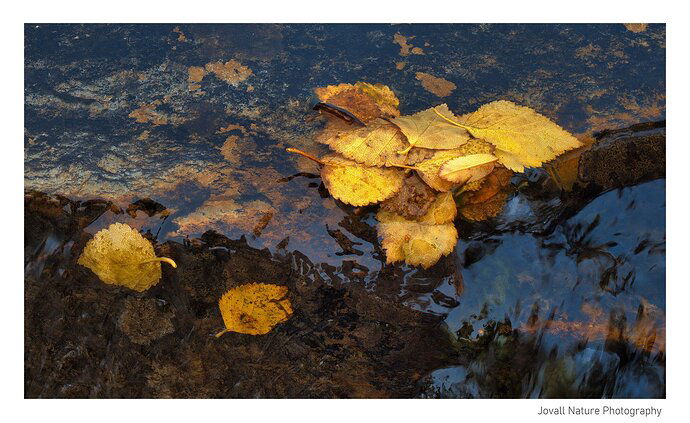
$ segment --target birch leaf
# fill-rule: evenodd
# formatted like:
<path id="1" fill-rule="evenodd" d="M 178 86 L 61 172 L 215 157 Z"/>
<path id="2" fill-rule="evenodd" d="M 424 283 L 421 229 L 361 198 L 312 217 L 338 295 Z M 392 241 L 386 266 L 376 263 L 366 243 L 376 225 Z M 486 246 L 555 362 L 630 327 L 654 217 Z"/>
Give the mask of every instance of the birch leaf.
<path id="1" fill-rule="evenodd" d="M 404 137 L 397 127 L 381 119 L 377 119 L 366 127 L 339 133 L 328 140 L 326 144 L 334 150 L 347 158 L 369 166 L 383 166 L 395 163 L 406 163 L 406 156 L 396 153 L 405 148 L 407 144 Z"/>
<path id="2" fill-rule="evenodd" d="M 252 283 L 235 287 L 224 294 L 219 301 L 219 306 L 226 329 L 217 334 L 216 338 L 227 332 L 235 332 L 253 335 L 263 335 L 270 332 L 276 325 L 287 320 L 293 313 L 291 302 L 287 296 L 288 288 L 283 286 L 259 283 Z"/>
<path id="3" fill-rule="evenodd" d="M 401 188 L 405 172 L 397 168 L 390 168 L 368 167 L 337 155 L 329 155 L 322 159 L 323 166 L 321 170 L 321 177 L 326 187 L 333 197 L 345 203 L 355 206 L 363 206 L 379 202 L 387 199 L 394 195 Z"/>
<path id="4" fill-rule="evenodd" d="M 449 160 L 442 165 L 439 171 L 439 176 L 447 181 L 462 184 L 468 183 L 479 180 L 491 173 L 494 168 L 495 163 L 498 159 L 494 156 L 490 154 L 474 154 L 459 157 Z"/>
<path id="5" fill-rule="evenodd" d="M 161 277 L 161 261 L 165 261 L 175 267 L 175 262 L 169 258 L 161 257 L 156 257 L 153 245 L 137 231 L 126 224 L 115 223 L 100 231 L 87 243 L 79 258 L 77 263 L 90 269 L 106 284 L 123 286 L 141 292 L 158 283 Z"/>
<path id="6" fill-rule="evenodd" d="M 427 269 L 435 264 L 442 256 L 452 252 L 457 242 L 458 234 L 453 222 L 457 212 L 456 205 L 451 193 L 444 193 L 438 195 L 425 215 L 417 221 L 407 219 L 397 214 L 382 209 L 377 213 L 378 227 L 378 232 L 382 239 L 382 246 L 386 252 L 386 259 L 387 263 L 403 261 L 410 265 L 420 265 Z"/>
<path id="7" fill-rule="evenodd" d="M 470 132 L 474 137 L 483 139 L 492 144 L 499 150 L 512 156 L 501 153 L 497 155 L 501 161 L 505 160 L 506 167 L 518 171 L 523 171 L 525 167 L 538 167 L 544 162 L 554 159 L 558 155 L 564 152 L 581 146 L 580 142 L 571 134 L 546 117 L 527 107 L 517 105 L 509 101 L 502 100 L 489 103 L 481 107 L 475 112 L 456 118 L 444 110 L 437 110 L 437 114 L 449 122 L 453 122 L 460 127 Z"/>
<path id="8" fill-rule="evenodd" d="M 408 149 L 414 147 L 418 147 L 430 149 L 451 149 L 456 148 L 464 144 L 470 139 L 470 135 L 468 131 L 460 127 L 449 122 L 440 115 L 447 114 L 452 114 L 446 105 L 445 104 L 416 113 L 413 115 L 396 118 L 390 121 L 398 126 L 407 138 L 409 144 Z M 401 154 L 407 152 L 401 150 Z"/>
<path id="9" fill-rule="evenodd" d="M 431 267 L 443 256 L 451 253 L 457 242 L 457 231 L 453 223 L 437 225 L 428 225 L 403 219 L 378 223 L 378 232 L 382 239 L 382 246 L 386 252 L 386 260 L 388 264 L 404 260 L 407 264 L 415 266 L 420 265 L 425 268 Z"/>

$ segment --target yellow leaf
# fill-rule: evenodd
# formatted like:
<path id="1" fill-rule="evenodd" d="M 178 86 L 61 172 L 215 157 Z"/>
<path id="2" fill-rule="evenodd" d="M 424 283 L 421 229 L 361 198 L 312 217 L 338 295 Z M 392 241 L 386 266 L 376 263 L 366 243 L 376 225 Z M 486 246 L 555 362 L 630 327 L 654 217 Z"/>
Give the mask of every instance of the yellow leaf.
<path id="1" fill-rule="evenodd" d="M 321 177 L 326 187 L 333 197 L 345 203 L 355 206 L 363 206 L 379 202 L 391 197 L 400 189 L 403 183 L 404 171 L 396 168 L 390 168 L 368 167 L 337 155 L 329 155 L 322 159 L 323 166 L 321 170 Z"/>
<path id="2" fill-rule="evenodd" d="M 439 176 L 444 179 L 451 182 L 463 184 L 473 182 L 483 178 L 492 172 L 497 158 L 490 154 L 474 154 L 459 157 L 449 160 L 442 165 L 439 172 Z"/>
<path id="3" fill-rule="evenodd" d="M 415 146 L 418 147 L 432 149 L 451 149 L 456 148 L 464 144 L 470 139 L 470 135 L 468 131 L 456 125 L 449 122 L 441 116 L 444 114 L 453 114 L 449 111 L 447 106 L 445 104 L 416 113 L 414 115 L 395 118 L 390 121 L 398 126 L 407 138 L 409 145 L 408 149 Z M 407 152 L 401 150 L 401 154 Z"/>
<path id="4" fill-rule="evenodd" d="M 509 101 L 501 100 L 486 104 L 473 113 L 456 118 L 449 111 L 437 110 L 437 114 L 442 118 L 470 132 L 474 137 L 483 139 L 497 147 L 497 156 L 503 165 L 515 171 L 524 171 L 524 167 L 538 167 L 544 162 L 551 160 L 565 151 L 581 146 L 580 142 L 572 135 L 546 117 L 527 107 L 517 105 Z"/>
<path id="5" fill-rule="evenodd" d="M 458 184 L 442 179 L 439 175 L 441 166 L 450 160 L 467 155 L 474 154 L 488 154 L 492 152 L 493 148 L 490 144 L 478 139 L 472 139 L 465 144 L 458 148 L 450 150 L 444 150 L 436 151 L 432 157 L 416 164 L 415 168 L 420 176 L 429 186 L 438 191 L 442 192 L 446 192 L 450 190 Z M 416 150 L 414 148 L 410 154 Z"/>
<path id="6" fill-rule="evenodd" d="M 457 231 L 453 223 L 457 210 L 451 193 L 438 194 L 437 199 L 433 202 L 428 212 L 418 221 L 409 220 L 397 214 L 382 210 L 377 213 L 378 227 L 378 232 L 382 239 L 382 246 L 385 250 L 387 263 L 392 263 L 403 260 L 410 265 L 420 265 L 427 269 L 435 264 L 441 257 L 452 252 L 457 242 Z"/>
<path id="7" fill-rule="evenodd" d="M 431 205 L 427 213 L 423 217 L 419 219 L 419 222 L 429 225 L 435 225 L 449 223 L 453 222 L 457 214 L 457 208 L 452 193 L 447 193 L 440 193 Z"/>
<path id="8" fill-rule="evenodd" d="M 336 134 L 325 143 L 334 150 L 347 158 L 369 166 L 389 166 L 393 163 L 400 164 L 406 163 L 406 156 L 396 153 L 406 147 L 407 143 L 404 137 L 397 127 L 381 119 L 376 119 L 366 127 Z"/>
<path id="9" fill-rule="evenodd" d="M 251 283 L 232 288 L 219 299 L 219 306 L 226 329 L 215 336 L 218 337 L 227 332 L 235 332 L 253 335 L 262 335 L 268 333 L 278 324 L 287 320 L 293 313 L 291 302 L 287 296 L 288 288 L 283 286 L 259 283 Z"/>
<path id="10" fill-rule="evenodd" d="M 158 283 L 161 277 L 161 261 L 167 262 L 176 268 L 175 262 L 169 258 L 161 257 L 156 257 L 153 247 L 140 233 L 126 224 L 115 223 L 100 231 L 87 243 L 78 260 L 78 264 L 86 267 L 93 271 L 104 283 L 122 286 L 141 292 Z"/>
<path id="11" fill-rule="evenodd" d="M 502 150 L 496 149 L 493 154 L 498 158 L 500 163 L 507 168 L 516 172 L 524 172 L 525 167 L 518 157 L 510 153 L 506 152 Z"/>

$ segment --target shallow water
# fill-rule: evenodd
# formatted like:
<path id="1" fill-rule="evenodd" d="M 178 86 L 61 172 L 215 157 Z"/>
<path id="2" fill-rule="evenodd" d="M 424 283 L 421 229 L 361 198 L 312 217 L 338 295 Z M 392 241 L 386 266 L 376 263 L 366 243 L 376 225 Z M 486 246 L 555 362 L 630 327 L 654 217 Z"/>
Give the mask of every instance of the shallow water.
<path id="1" fill-rule="evenodd" d="M 312 110 L 313 88 L 342 82 L 369 81 L 389 85 L 399 98 L 403 115 L 443 102 L 460 114 L 502 97 L 539 110 L 573 133 L 584 134 L 665 119 L 665 27 L 655 24 L 636 34 L 622 25 L 27 25 L 25 29 L 25 215 L 25 396 L 31 397 L 665 397 L 665 198 L 663 126 L 599 137 L 592 152 L 580 159 L 579 178 L 570 191 L 547 168 L 512 178 L 515 190 L 500 215 L 484 222 L 457 221 L 460 239 L 454 252 L 429 270 L 386 264 L 374 228 L 373 210 L 354 211 L 329 197 L 321 184 L 316 165 L 284 153 L 287 146 L 323 153 L 312 139 L 324 124 Z M 113 222 L 126 222 L 156 241 L 157 253 L 171 255 L 180 265 L 177 270 L 164 269 L 163 282 L 142 294 L 105 285 L 75 262 L 87 239 Z M 224 291 L 239 284 L 261 281 L 288 285 L 296 314 L 265 337 L 229 334 L 217 339 L 211 336 L 223 327 L 216 301 Z M 226 81 L 209 71 L 197 82 L 189 68 L 232 59 L 252 70 L 250 75 Z M 419 71 L 452 81 L 457 87 L 443 99 L 423 87 Z"/>

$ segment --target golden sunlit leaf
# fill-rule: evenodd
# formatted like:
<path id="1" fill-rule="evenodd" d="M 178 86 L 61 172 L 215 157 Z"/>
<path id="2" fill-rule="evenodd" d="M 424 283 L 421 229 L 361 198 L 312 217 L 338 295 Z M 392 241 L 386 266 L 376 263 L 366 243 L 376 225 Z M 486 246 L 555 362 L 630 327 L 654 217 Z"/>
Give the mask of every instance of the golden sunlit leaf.
<path id="1" fill-rule="evenodd" d="M 580 142 L 572 135 L 546 117 L 527 107 L 517 105 L 509 101 L 502 100 L 489 103 L 481 107 L 475 112 L 456 118 L 449 111 L 437 110 L 439 116 L 470 132 L 474 137 L 483 139 L 495 146 L 497 150 L 495 154 L 506 167 L 516 171 L 524 171 L 524 167 L 538 167 L 544 162 L 551 160 L 563 152 L 581 146 Z"/>
<path id="2" fill-rule="evenodd" d="M 441 257 L 452 252 L 457 242 L 457 230 L 452 223 L 437 225 L 427 225 L 412 221 L 392 221 L 385 223 L 379 223 L 378 228 L 379 234 L 382 238 L 382 246 L 386 252 L 386 263 L 392 263 L 404 260 L 407 264 L 415 266 L 420 265 L 427 269 L 435 264 Z"/>
<path id="3" fill-rule="evenodd" d="M 417 221 L 407 219 L 397 214 L 382 209 L 377 213 L 378 227 L 378 232 L 382 239 L 382 246 L 386 252 L 387 263 L 403 261 L 410 265 L 420 265 L 427 269 L 435 264 L 441 257 L 452 252 L 457 242 L 457 231 L 453 223 L 457 210 L 451 193 L 444 193 L 438 195 L 425 215 Z"/>
<path id="4" fill-rule="evenodd" d="M 447 106 L 445 104 L 416 113 L 413 115 L 396 118 L 390 121 L 398 126 L 407 138 L 409 144 L 408 148 L 417 147 L 432 149 L 451 149 L 456 148 L 466 143 L 470 138 L 469 132 L 462 128 L 450 123 L 438 114 L 453 114 L 449 111 Z"/>
<path id="5" fill-rule="evenodd" d="M 86 267 L 93 271 L 104 283 L 122 286 L 141 292 L 157 284 L 161 277 L 161 261 L 167 262 L 176 268 L 175 262 L 168 258 L 156 257 L 153 245 L 137 231 L 126 224 L 115 223 L 100 231 L 87 243 L 78 260 L 78 264 Z"/>
<path id="6" fill-rule="evenodd" d="M 215 336 L 218 337 L 227 332 L 235 332 L 253 335 L 262 335 L 268 333 L 278 324 L 287 320 L 293 313 L 291 302 L 287 296 L 288 290 L 286 286 L 258 283 L 251 283 L 232 288 L 219 299 L 219 306 L 226 329 Z"/>
<path id="7" fill-rule="evenodd" d="M 457 209 L 455 200 L 451 192 L 446 193 L 440 193 L 432 203 L 428 211 L 423 217 L 419 219 L 419 222 L 430 225 L 435 225 L 449 223 L 453 222 L 457 214 Z"/>
<path id="8" fill-rule="evenodd" d="M 400 189 L 403 183 L 404 171 L 396 168 L 390 168 L 368 167 L 337 155 L 329 155 L 322 159 L 323 166 L 321 172 L 322 179 L 326 187 L 333 197 L 345 203 L 355 206 L 363 206 L 379 202 L 391 197 Z"/>
<path id="9" fill-rule="evenodd" d="M 328 140 L 326 144 L 334 150 L 347 158 L 369 166 L 385 166 L 393 163 L 400 164 L 406 163 L 406 156 L 396 153 L 406 147 L 407 143 L 404 137 L 397 127 L 381 119 L 376 119 L 366 127 L 339 133 Z"/>
<path id="10" fill-rule="evenodd" d="M 457 183 L 463 184 L 480 180 L 490 173 L 494 169 L 495 163 L 498 159 L 494 156 L 490 154 L 474 154 L 459 157 L 449 160 L 442 165 L 439 171 L 439 176 L 447 181 Z"/>
<path id="11" fill-rule="evenodd" d="M 415 168 L 420 176 L 429 186 L 438 191 L 442 192 L 446 192 L 459 184 L 447 181 L 439 176 L 441 166 L 450 160 L 467 155 L 474 154 L 488 154 L 492 152 L 493 148 L 490 144 L 478 139 L 472 139 L 465 144 L 458 148 L 450 150 L 444 150 L 436 151 L 432 157 L 416 164 Z M 416 150 L 414 148 L 410 154 Z"/>

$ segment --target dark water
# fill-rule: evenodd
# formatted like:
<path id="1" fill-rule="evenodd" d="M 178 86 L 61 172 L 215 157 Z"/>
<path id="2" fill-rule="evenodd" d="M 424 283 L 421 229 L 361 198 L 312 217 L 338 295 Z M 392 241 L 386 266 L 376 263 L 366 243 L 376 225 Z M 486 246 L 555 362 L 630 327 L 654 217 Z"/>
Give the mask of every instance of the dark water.
<path id="1" fill-rule="evenodd" d="M 661 125 L 598 136 L 594 148 L 579 160 L 579 176 L 572 189 L 562 189 L 546 169 L 533 170 L 513 178 L 514 191 L 498 217 L 482 222 L 456 221 L 461 238 L 454 252 L 429 270 L 387 265 L 374 230 L 373 210 L 354 211 L 327 197 L 312 165 L 286 154 L 286 146 L 323 153 L 312 139 L 323 124 L 311 109 L 314 88 L 343 82 L 367 81 L 391 86 L 405 115 L 445 101 L 457 113 L 467 112 L 490 100 L 507 99 L 535 108 L 575 134 L 590 134 L 665 118 L 665 27 L 655 24 L 636 34 L 619 25 L 29 25 L 25 27 L 25 393 L 26 397 L 665 397 L 665 134 Z M 174 257 L 180 268 L 164 270 L 163 282 L 142 294 L 104 284 L 75 262 L 86 242 L 97 231 L 116 221 L 131 224 L 156 242 L 157 254 Z M 287 284 L 296 314 L 265 336 L 229 334 L 217 339 L 211 336 L 223 327 L 216 301 L 227 289 L 249 281 Z M 190 81 L 190 68 L 233 59 L 252 70 L 246 79 L 227 82 L 207 72 L 200 82 Z M 424 89 L 416 73 L 428 73 L 455 83 L 456 88 L 444 99 Z M 394 34 L 401 34 L 424 54 L 404 53 Z"/>

